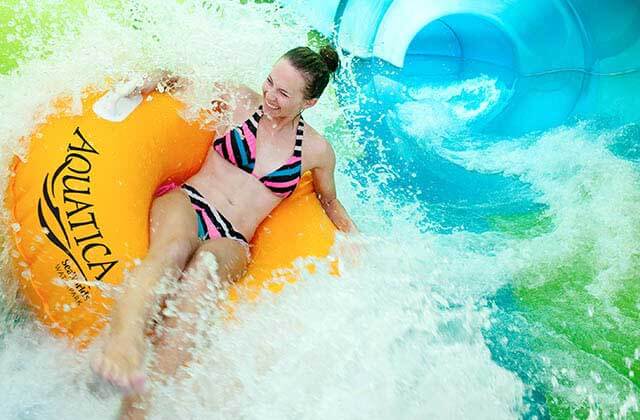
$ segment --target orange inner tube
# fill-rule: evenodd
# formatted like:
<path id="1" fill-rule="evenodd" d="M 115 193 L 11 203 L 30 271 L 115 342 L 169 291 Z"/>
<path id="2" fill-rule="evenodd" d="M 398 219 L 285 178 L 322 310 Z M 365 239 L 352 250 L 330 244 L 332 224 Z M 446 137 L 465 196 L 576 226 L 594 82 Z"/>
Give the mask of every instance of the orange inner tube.
<path id="1" fill-rule="evenodd" d="M 81 346 L 88 344 L 105 326 L 113 301 L 101 291 L 100 285 L 117 285 L 122 281 L 124 271 L 145 256 L 149 238 L 149 211 L 156 187 L 167 181 L 181 183 L 199 169 L 216 133 L 200 127 L 200 122 L 189 122 L 181 117 L 182 103 L 168 94 L 152 93 L 122 122 L 107 121 L 94 114 L 91 106 L 103 93 L 91 92 L 83 101 L 83 114 L 73 116 L 65 112 L 69 101 L 61 100 L 56 104 L 60 111 L 36 128 L 29 139 L 26 161 L 14 158 L 5 204 L 9 211 L 14 252 L 12 267 L 25 299 L 36 315 L 55 334 L 69 337 Z M 337 230 L 324 212 L 314 192 L 311 177 L 307 172 L 293 195 L 282 202 L 259 227 L 251 243 L 251 262 L 245 277 L 230 289 L 228 309 L 241 299 L 253 300 L 266 288 L 277 293 L 287 281 L 295 281 L 301 274 L 297 259 L 311 257 L 302 267 L 313 271 L 318 260 L 329 262 L 332 272 L 337 273 L 337 262 L 327 259 Z"/>

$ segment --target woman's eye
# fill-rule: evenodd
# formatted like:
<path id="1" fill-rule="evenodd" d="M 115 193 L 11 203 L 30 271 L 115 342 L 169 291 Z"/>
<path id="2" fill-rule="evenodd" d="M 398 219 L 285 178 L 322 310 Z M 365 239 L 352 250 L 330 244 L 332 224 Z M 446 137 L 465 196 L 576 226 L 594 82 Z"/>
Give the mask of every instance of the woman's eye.
<path id="1" fill-rule="evenodd" d="M 272 85 L 273 83 L 271 79 L 269 78 L 268 77 L 267 81 L 269 85 Z"/>

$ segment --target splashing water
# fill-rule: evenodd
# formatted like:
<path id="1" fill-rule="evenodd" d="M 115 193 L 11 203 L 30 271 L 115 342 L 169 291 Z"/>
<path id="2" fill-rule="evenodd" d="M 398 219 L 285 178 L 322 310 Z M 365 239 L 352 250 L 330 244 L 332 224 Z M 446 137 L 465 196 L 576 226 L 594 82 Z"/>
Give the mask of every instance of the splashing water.
<path id="1" fill-rule="evenodd" d="M 462 147 L 441 146 L 438 153 L 473 173 L 502 173 L 532 185 L 545 209 L 536 213 L 494 216 L 492 229 L 481 234 L 460 230 L 437 235 L 424 227 L 429 217 L 411 194 L 402 202 L 385 197 L 378 182 L 394 174 L 393 162 L 381 162 L 357 180 L 345 170 L 362 153 L 353 145 L 378 141 L 389 147 L 390 139 L 372 139 L 346 125 L 331 90 L 306 119 L 333 142 L 342 169 L 337 175 L 340 198 L 364 233 L 360 263 L 346 265 L 339 280 L 320 270 L 276 295 L 265 293 L 257 303 L 240 305 L 232 322 L 212 314 L 198 341 L 195 361 L 187 369 L 188 379 L 159 385 L 154 418 L 425 418 L 612 417 L 638 414 L 640 366 L 639 267 L 640 188 L 637 163 L 619 145 L 634 144 L 635 127 L 609 129 L 585 122 L 518 139 L 495 139 L 477 148 L 472 138 Z M 0 136 L 2 168 L 7 168 L 14 153 L 24 153 L 21 140 L 52 111 L 50 101 L 61 94 L 72 94 L 79 114 L 81 91 L 86 85 L 106 86 L 106 78 L 129 78 L 160 67 L 193 79 L 195 90 L 186 100 L 196 109 L 209 101 L 213 81 L 232 80 L 258 87 L 271 64 L 288 48 L 307 43 L 307 29 L 275 5 L 199 1 L 169 2 L 159 1 L 121 1 L 119 8 L 87 1 L 82 19 L 69 14 L 70 27 L 46 36 L 36 33 L 25 39 L 27 53 L 14 71 L 0 76 Z M 118 396 L 105 390 L 91 377 L 88 362 L 91 352 L 79 353 L 52 338 L 14 309 L 10 288 L 6 288 L 0 308 L 0 370 L 1 418 L 110 418 L 118 412 Z M 389 121 L 414 138 L 431 142 L 433 132 L 464 134 L 466 125 L 492 109 L 503 93 L 494 81 L 483 77 L 442 87 L 406 90 L 406 98 L 390 111 Z M 418 118 L 428 109 L 444 109 L 439 120 Z M 48 10 L 44 2 L 29 6 L 36 19 Z M 333 251 L 341 255 L 343 237 Z M 2 265 L 7 266 L 10 259 L 5 249 Z"/>
<path id="2" fill-rule="evenodd" d="M 393 125 L 410 137 L 422 139 L 432 137 L 435 131 L 448 136 L 457 134 L 455 130 L 463 130 L 465 126 L 492 108 L 500 99 L 500 91 L 497 86 L 497 81 L 486 76 L 467 80 L 441 88 L 435 87 L 409 88 L 406 93 L 410 99 L 397 104 L 392 112 L 392 120 L 397 120 Z M 421 115 L 424 117 L 417 119 L 415 115 Z"/>

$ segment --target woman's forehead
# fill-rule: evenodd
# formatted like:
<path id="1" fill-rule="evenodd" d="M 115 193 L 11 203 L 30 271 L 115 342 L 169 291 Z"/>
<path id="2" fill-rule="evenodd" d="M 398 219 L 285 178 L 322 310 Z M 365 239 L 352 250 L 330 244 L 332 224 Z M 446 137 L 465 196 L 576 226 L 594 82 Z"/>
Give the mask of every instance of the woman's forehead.
<path id="1" fill-rule="evenodd" d="M 270 74 L 274 83 L 278 87 L 286 90 L 290 92 L 303 92 L 306 83 L 300 71 L 291 65 L 289 61 L 285 59 L 280 59 L 273 67 Z"/>

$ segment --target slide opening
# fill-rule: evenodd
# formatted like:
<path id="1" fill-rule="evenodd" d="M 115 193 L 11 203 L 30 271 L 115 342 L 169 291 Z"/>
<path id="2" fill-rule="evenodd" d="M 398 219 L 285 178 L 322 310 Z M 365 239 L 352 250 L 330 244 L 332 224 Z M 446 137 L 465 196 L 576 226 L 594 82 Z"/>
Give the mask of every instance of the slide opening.
<path id="1" fill-rule="evenodd" d="M 496 24 L 483 16 L 471 14 L 455 14 L 444 16 L 427 24 L 417 33 L 406 52 L 403 72 L 406 77 L 420 79 L 423 83 L 446 84 L 457 81 L 474 78 L 483 75 L 498 79 L 508 87 L 512 86 L 517 74 L 517 66 L 513 44 L 506 33 Z"/>
<path id="2" fill-rule="evenodd" d="M 514 46 L 508 34 L 497 24 L 488 18 L 475 14 L 450 14 L 428 23 L 416 34 L 405 53 L 404 66 L 399 75 L 401 83 L 411 89 L 418 90 L 426 87 L 437 88 L 472 80 L 481 80 L 480 85 L 496 85 L 491 91 L 492 97 L 488 98 L 489 90 L 480 91 L 471 89 L 457 99 L 470 103 L 475 103 L 481 111 L 469 124 L 482 126 L 502 112 L 512 95 L 518 76 L 518 65 Z M 499 96 L 495 95 L 496 88 L 500 92 Z M 489 105 L 483 108 L 481 104 Z"/>

